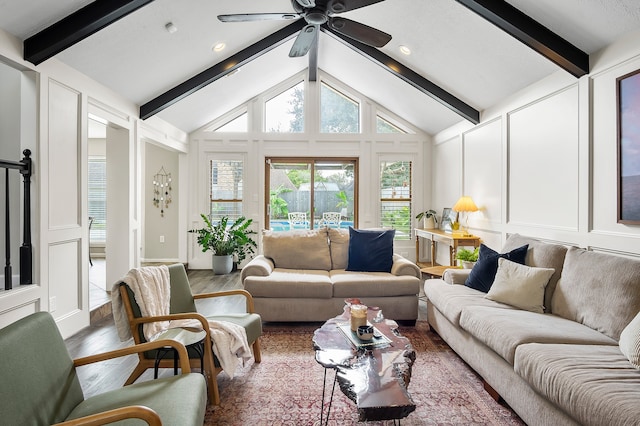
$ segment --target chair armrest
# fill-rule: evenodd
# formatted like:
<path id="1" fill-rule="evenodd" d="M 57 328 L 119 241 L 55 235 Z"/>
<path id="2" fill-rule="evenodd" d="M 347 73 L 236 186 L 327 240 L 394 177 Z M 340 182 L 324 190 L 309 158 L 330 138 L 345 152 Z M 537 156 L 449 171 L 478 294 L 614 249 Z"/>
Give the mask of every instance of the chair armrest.
<path id="1" fill-rule="evenodd" d="M 471 269 L 465 269 L 451 268 L 453 269 L 448 269 L 444 271 L 442 278 L 444 281 L 450 284 L 455 284 L 464 285 L 465 282 L 470 273 Z"/>
<path id="2" fill-rule="evenodd" d="M 204 293 L 194 294 L 193 297 L 195 300 L 200 299 L 238 295 L 244 296 L 246 300 L 246 311 L 249 313 L 254 313 L 254 304 L 252 295 L 248 291 L 240 289 L 232 290 L 208 293 Z"/>
<path id="3" fill-rule="evenodd" d="M 143 420 L 150 426 L 162 426 L 162 422 L 159 416 L 155 411 L 148 407 L 139 405 L 132 405 L 111 410 L 55 424 L 54 426 L 98 426 L 126 419 L 135 418 Z"/>
<path id="4" fill-rule="evenodd" d="M 183 375 L 184 374 L 191 371 L 188 353 L 184 345 L 176 341 L 167 339 L 166 339 L 143 343 L 123 348 L 85 357 L 78 358 L 73 360 L 74 367 L 78 367 L 107 360 L 160 348 L 169 346 L 173 348 L 178 352 L 181 370 Z"/>
<path id="5" fill-rule="evenodd" d="M 203 330 L 209 330 L 209 325 L 208 321 L 205 316 L 196 312 L 191 312 L 189 313 L 178 313 L 159 316 L 141 317 L 133 318 L 130 325 L 132 330 L 136 327 L 141 324 L 162 321 L 187 320 L 198 320 L 201 324 Z"/>
<path id="6" fill-rule="evenodd" d="M 393 258 L 393 262 L 391 270 L 391 274 L 398 276 L 403 275 L 414 276 L 421 279 L 421 273 L 419 267 L 415 264 L 402 256 L 394 253 Z"/>
<path id="7" fill-rule="evenodd" d="M 242 268 L 241 275 L 241 282 L 244 282 L 245 278 L 249 276 L 268 276 L 272 273 L 275 268 L 273 261 L 263 255 L 259 255 L 254 258 Z"/>

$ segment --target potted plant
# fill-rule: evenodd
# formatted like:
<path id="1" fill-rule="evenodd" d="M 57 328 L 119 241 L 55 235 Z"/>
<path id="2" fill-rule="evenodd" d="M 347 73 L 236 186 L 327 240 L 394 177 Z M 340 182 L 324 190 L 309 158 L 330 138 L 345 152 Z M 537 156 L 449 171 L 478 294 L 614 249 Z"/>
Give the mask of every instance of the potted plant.
<path id="1" fill-rule="evenodd" d="M 191 233 L 197 233 L 197 242 L 202 248 L 203 253 L 212 250 L 213 254 L 212 268 L 215 274 L 228 274 L 233 268 L 234 256 L 236 262 L 240 263 L 249 255 L 253 255 L 257 246 L 255 242 L 249 235 L 257 233 L 249 228 L 253 220 L 240 217 L 228 226 L 229 218 L 224 216 L 214 225 L 206 215 L 200 214 L 205 224 L 203 228 L 190 230 Z"/>
<path id="2" fill-rule="evenodd" d="M 436 228 L 437 222 L 436 211 L 431 209 L 427 210 L 428 211 L 421 212 L 416 215 L 416 219 L 423 220 L 423 229 L 432 229 Z"/>
<path id="3" fill-rule="evenodd" d="M 479 248 L 475 248 L 474 251 L 463 248 L 457 250 L 456 259 L 460 260 L 464 269 L 470 269 L 474 266 L 478 259 L 479 253 Z"/>

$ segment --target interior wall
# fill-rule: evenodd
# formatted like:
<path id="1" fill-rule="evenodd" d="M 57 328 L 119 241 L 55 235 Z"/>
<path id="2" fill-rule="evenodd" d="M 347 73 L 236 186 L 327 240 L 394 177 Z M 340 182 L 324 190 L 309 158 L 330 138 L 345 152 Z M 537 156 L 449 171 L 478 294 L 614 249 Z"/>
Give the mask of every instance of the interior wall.
<path id="1" fill-rule="evenodd" d="M 179 156 L 177 152 L 168 150 L 151 143 L 145 143 L 145 165 L 143 177 L 144 181 L 144 229 L 143 262 L 179 262 L 179 223 L 180 187 Z M 154 194 L 154 188 L 153 184 L 154 176 L 163 168 L 166 173 L 171 173 L 171 195 L 172 201 L 168 207 L 162 207 L 163 215 L 160 207 L 156 207 L 153 202 Z"/>
<path id="2" fill-rule="evenodd" d="M 592 57 L 592 73 L 578 80 L 561 71 L 531 86 L 483 114 L 480 125 L 447 130 L 436 136 L 434 146 L 434 199 L 437 208 L 450 207 L 461 194 L 470 195 L 481 210 L 470 216 L 470 230 L 482 238 L 484 243 L 499 251 L 508 234 L 515 233 L 596 250 L 640 257 L 640 226 L 617 224 L 617 139 L 616 78 L 640 67 L 640 32 L 629 36 Z M 448 262 L 446 249 L 440 248 L 436 261 L 443 264 Z M 461 184 L 457 192 L 453 182 L 460 180 Z"/>
<path id="3" fill-rule="evenodd" d="M 132 267 L 139 265 L 141 242 L 139 238 L 140 214 L 140 139 L 144 138 L 175 146 L 185 145 L 187 135 L 157 118 L 147 120 L 143 126 L 137 118 L 138 106 L 53 58 L 37 66 L 22 60 L 22 42 L 0 29 L 0 62 L 20 73 L 20 102 L 12 106 L 21 113 L 17 122 L 21 130 L 20 149 L 29 148 L 34 154 L 34 173 L 32 180 L 34 284 L 6 292 L 0 292 L 0 328 L 35 311 L 48 311 L 52 313 L 64 339 L 89 325 L 88 270 L 87 163 L 87 124 L 89 112 L 116 126 L 114 138 L 122 142 L 123 157 L 113 156 L 122 160 L 117 163 L 116 174 L 127 175 L 127 179 L 119 193 L 123 199 L 118 212 L 124 217 L 116 222 L 117 230 L 114 237 L 118 243 L 113 247 L 115 262 L 111 261 L 106 282 L 113 283 Z M 4 103 L 4 97 L 0 97 L 0 104 Z"/>

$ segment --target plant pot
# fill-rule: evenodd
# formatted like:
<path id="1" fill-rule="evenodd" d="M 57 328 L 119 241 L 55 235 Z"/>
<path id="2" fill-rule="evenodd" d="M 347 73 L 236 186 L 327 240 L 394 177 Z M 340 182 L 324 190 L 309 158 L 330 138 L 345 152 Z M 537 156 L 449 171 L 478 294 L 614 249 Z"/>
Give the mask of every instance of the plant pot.
<path id="1" fill-rule="evenodd" d="M 231 272 L 233 267 L 233 255 L 224 255 L 220 256 L 214 255 L 212 258 L 212 267 L 214 274 L 218 275 L 222 275 L 227 274 Z"/>
<path id="2" fill-rule="evenodd" d="M 462 265 L 464 269 L 472 269 L 476 262 L 468 261 L 462 261 Z"/>
<path id="3" fill-rule="evenodd" d="M 424 217 L 423 220 L 423 228 L 426 229 L 432 229 L 436 228 L 436 225 L 435 220 L 433 216 L 429 216 L 431 217 Z"/>

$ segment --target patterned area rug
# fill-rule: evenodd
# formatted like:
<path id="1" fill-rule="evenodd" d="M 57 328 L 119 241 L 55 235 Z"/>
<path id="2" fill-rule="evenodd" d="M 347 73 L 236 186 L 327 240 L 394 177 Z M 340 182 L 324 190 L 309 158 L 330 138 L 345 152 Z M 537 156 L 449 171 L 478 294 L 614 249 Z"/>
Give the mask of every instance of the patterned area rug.
<path id="1" fill-rule="evenodd" d="M 312 343 L 313 332 L 320 325 L 276 325 L 266 324 L 261 342 L 262 348 L 262 362 L 258 364 L 252 362 L 240 369 L 232 380 L 223 372 L 218 377 L 222 404 L 216 407 L 208 407 L 204 425 L 319 425 L 324 369 L 315 361 Z M 413 367 L 411 382 L 408 389 L 417 407 L 415 411 L 401 421 L 401 425 L 520 425 L 524 424 L 512 410 L 496 402 L 484 390 L 480 379 L 438 336 L 430 331 L 427 322 L 418 322 L 416 327 L 400 327 L 401 334 L 409 338 L 417 353 L 417 357 Z M 358 423 L 357 411 L 354 404 L 336 387 L 330 418 L 328 425 L 349 425 Z M 370 422 L 366 425 L 394 424 L 392 422 Z M 327 376 L 333 380 L 332 370 Z"/>

